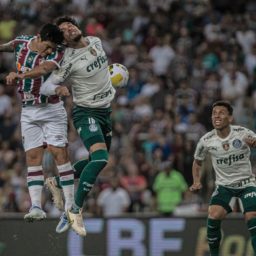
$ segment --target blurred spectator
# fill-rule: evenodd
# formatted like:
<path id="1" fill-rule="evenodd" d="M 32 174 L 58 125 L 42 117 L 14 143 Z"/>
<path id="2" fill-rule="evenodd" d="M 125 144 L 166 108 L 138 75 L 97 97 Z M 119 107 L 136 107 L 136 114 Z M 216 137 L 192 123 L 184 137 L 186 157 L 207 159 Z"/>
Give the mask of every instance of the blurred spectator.
<path id="1" fill-rule="evenodd" d="M 120 186 L 119 179 L 118 177 L 112 177 L 110 180 L 110 187 L 106 188 L 102 191 L 100 192 L 97 200 L 97 204 L 99 208 L 98 211 L 99 211 L 99 215 L 103 215 L 105 217 L 115 216 L 119 216 L 126 212 L 127 212 L 128 208 L 130 204 L 130 198 L 128 192 Z"/>
<path id="2" fill-rule="evenodd" d="M 188 186 L 184 178 L 181 173 L 174 169 L 171 161 L 165 161 L 167 162 L 162 162 L 161 169 L 155 178 L 153 185 L 153 190 L 155 194 L 156 205 L 158 212 L 162 215 L 167 216 L 171 216 L 176 206 L 182 202 L 184 192 L 187 190 Z"/>
<path id="3" fill-rule="evenodd" d="M 144 176 L 140 175 L 139 172 L 138 168 L 136 164 L 133 159 L 129 158 L 124 160 L 124 162 L 125 174 L 121 176 L 120 181 L 121 184 L 123 188 L 127 190 L 129 194 L 131 199 L 131 203 L 129 208 L 129 212 L 135 212 L 142 211 L 142 210 L 144 206 L 143 198 L 143 194 L 147 186 L 147 182 Z"/>
<path id="4" fill-rule="evenodd" d="M 235 116 L 237 120 L 236 121 L 244 124 L 244 120 L 243 120 L 245 112 L 244 113 L 245 98 L 247 94 L 247 90 L 249 85 L 249 82 L 245 74 L 238 69 L 235 63 L 234 63 L 229 62 L 226 68 L 226 72 L 227 71 L 224 75 L 221 80 L 221 95 L 224 100 L 230 101 L 234 108 L 234 116 Z"/>

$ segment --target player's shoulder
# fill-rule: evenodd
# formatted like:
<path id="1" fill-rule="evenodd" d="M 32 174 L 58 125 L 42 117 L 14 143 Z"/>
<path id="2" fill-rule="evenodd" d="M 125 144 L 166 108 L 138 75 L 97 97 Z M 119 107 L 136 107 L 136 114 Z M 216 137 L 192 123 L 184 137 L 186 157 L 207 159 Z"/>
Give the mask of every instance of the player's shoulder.
<path id="1" fill-rule="evenodd" d="M 29 35 L 20 35 L 16 37 L 15 40 L 24 41 L 29 41 L 35 36 Z"/>
<path id="2" fill-rule="evenodd" d="M 212 130 L 203 135 L 200 140 L 204 142 L 206 142 L 210 141 L 210 140 L 215 138 L 216 136 L 216 134 L 215 129 Z"/>
<path id="3" fill-rule="evenodd" d="M 91 36 L 87 36 L 86 38 L 90 43 L 91 44 L 101 44 L 101 39 L 99 37 Z"/>
<path id="4" fill-rule="evenodd" d="M 238 125 L 231 125 L 231 127 L 232 131 L 236 132 L 240 133 L 238 132 L 248 131 L 248 128 Z"/>

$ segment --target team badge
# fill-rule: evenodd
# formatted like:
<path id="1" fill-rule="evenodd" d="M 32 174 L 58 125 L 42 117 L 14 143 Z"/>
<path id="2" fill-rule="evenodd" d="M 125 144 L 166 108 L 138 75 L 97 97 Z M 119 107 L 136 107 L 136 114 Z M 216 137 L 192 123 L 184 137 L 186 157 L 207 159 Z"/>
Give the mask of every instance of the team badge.
<path id="1" fill-rule="evenodd" d="M 242 144 L 241 140 L 237 139 L 235 139 L 232 144 L 234 148 L 238 148 L 236 149 L 241 148 Z"/>
<path id="2" fill-rule="evenodd" d="M 98 127 L 94 124 L 90 124 L 89 129 L 91 132 L 96 132 L 98 129 Z"/>
<path id="3" fill-rule="evenodd" d="M 97 56 L 97 53 L 95 49 L 91 48 L 90 47 L 90 52 L 93 56 Z"/>
<path id="4" fill-rule="evenodd" d="M 228 151 L 230 146 L 229 147 L 229 143 L 228 142 L 224 142 L 223 141 L 222 146 L 225 151 Z"/>

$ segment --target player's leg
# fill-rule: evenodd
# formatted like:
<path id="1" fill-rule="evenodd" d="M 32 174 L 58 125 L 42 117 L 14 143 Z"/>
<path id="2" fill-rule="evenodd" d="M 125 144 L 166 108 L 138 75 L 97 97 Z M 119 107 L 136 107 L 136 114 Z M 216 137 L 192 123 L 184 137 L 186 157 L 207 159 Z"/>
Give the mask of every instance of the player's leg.
<path id="1" fill-rule="evenodd" d="M 107 124 L 106 119 L 109 120 L 109 113 L 102 110 L 97 111 L 97 110 L 87 112 L 86 109 L 81 108 L 77 108 L 74 115 L 74 124 L 84 144 L 88 150 L 90 154 L 90 160 L 83 170 L 81 174 L 78 186 L 75 197 L 75 203 L 69 213 L 69 217 L 72 223 L 72 227 L 78 234 L 82 235 L 86 235 L 86 232 L 83 226 L 83 221 L 81 213 L 82 208 L 85 200 L 88 194 L 92 188 L 95 182 L 98 175 L 101 171 L 106 165 L 108 161 L 108 152 L 107 148 L 102 131 L 101 126 L 103 122 Z"/>
<path id="2" fill-rule="evenodd" d="M 70 162 L 67 147 L 67 115 L 62 103 L 57 105 L 49 105 L 45 111 L 44 115 L 46 116 L 45 121 L 43 126 L 45 138 L 46 144 L 47 142 L 49 152 L 51 152 L 53 156 L 58 170 L 60 183 L 64 195 L 65 201 L 65 211 L 71 208 L 74 201 L 74 172 Z M 53 195 L 54 201 L 57 206 L 61 206 L 62 198 L 61 193 L 61 189 L 56 187 L 53 183 L 54 179 L 47 179 L 48 185 Z M 56 230 L 59 233 L 66 231 L 68 228 L 68 222 L 65 213 L 64 213 L 61 218 Z"/>
<path id="3" fill-rule="evenodd" d="M 239 206 L 241 207 L 243 212 L 244 212 L 245 219 L 247 223 L 247 226 L 251 236 L 251 242 L 254 253 L 256 256 L 256 187 L 248 187 L 244 189 L 242 194 L 240 198 L 241 205 Z"/>
<path id="4" fill-rule="evenodd" d="M 227 213 L 231 212 L 232 210 L 229 205 L 231 201 L 233 195 L 227 190 L 224 187 L 218 186 L 213 193 L 208 211 L 207 226 L 207 236 L 210 253 L 211 256 L 219 256 L 220 251 L 219 253 L 221 238 L 222 238 L 221 225 L 222 220 L 226 217 Z"/>
<path id="5" fill-rule="evenodd" d="M 35 107 L 28 107 L 23 109 L 22 108 L 21 121 L 21 130 L 23 146 L 26 154 L 27 174 L 27 181 L 31 202 L 31 207 L 29 213 L 24 216 L 24 219 L 28 221 L 40 220 L 45 218 L 46 216 L 45 212 L 42 209 L 41 200 L 44 183 L 44 178 L 43 174 L 42 161 L 44 151 L 43 144 L 43 138 L 42 131 L 41 127 L 34 123 L 35 119 Z"/>

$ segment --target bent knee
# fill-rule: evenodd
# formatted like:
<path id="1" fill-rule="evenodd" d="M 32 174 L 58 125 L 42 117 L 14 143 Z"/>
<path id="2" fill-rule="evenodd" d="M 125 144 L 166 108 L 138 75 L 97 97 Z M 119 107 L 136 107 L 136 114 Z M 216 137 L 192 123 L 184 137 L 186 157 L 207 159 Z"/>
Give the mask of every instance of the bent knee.
<path id="1" fill-rule="evenodd" d="M 227 212 L 222 206 L 218 205 L 213 205 L 209 207 L 208 212 L 208 217 L 212 219 L 222 219 L 226 216 Z"/>

